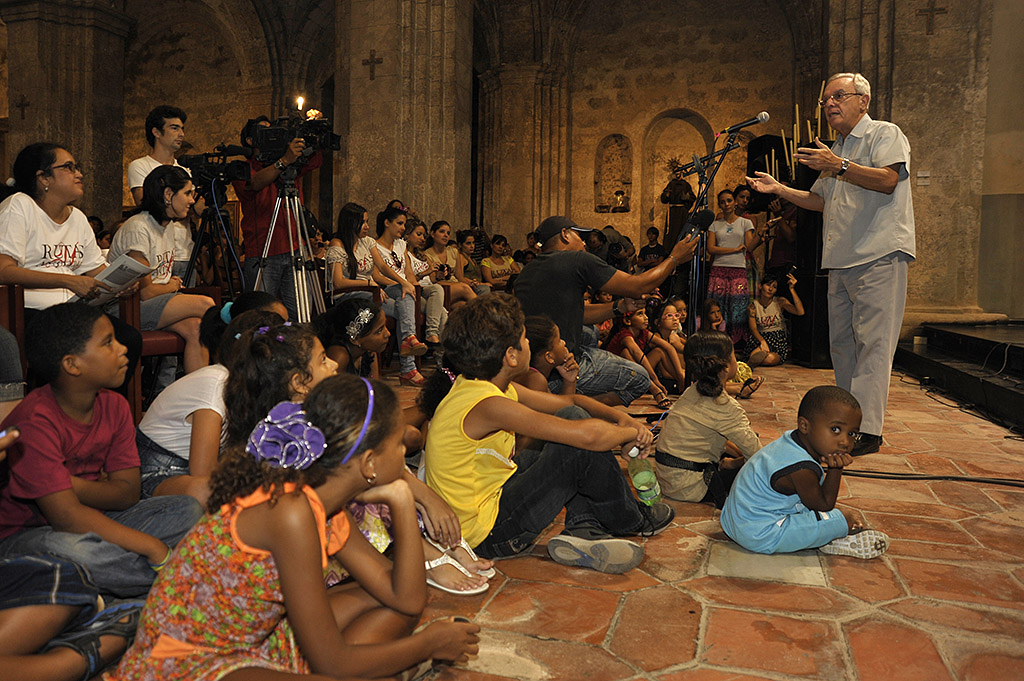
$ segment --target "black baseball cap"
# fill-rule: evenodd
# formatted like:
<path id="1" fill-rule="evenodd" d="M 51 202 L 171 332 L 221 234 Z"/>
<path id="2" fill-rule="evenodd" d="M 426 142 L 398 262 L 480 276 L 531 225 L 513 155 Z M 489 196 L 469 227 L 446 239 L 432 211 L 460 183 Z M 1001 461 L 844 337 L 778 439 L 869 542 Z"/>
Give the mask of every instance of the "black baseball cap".
<path id="1" fill-rule="evenodd" d="M 563 216 L 551 216 L 542 221 L 535 232 L 537 242 L 543 245 L 551 238 L 561 233 L 563 229 L 571 229 L 583 233 L 592 232 L 593 228 L 588 228 L 577 225 L 574 221 L 567 217 Z"/>

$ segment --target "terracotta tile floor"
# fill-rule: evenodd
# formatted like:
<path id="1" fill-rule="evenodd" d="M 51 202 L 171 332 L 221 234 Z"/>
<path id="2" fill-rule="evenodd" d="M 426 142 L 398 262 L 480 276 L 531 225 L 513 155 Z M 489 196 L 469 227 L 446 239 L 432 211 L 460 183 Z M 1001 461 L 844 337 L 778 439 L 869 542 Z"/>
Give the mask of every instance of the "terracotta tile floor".
<path id="1" fill-rule="evenodd" d="M 678 503 L 674 528 L 645 542 L 645 562 L 627 575 L 607 575 L 559 566 L 548 559 L 543 543 L 561 527 L 556 523 L 529 556 L 500 562 L 488 593 L 473 597 L 450 596 L 432 589 L 425 620 L 461 613 L 482 626 L 480 655 L 462 668 L 441 668 L 430 677 L 438 681 L 566 680 L 749 681 L 755 679 L 846 679 L 864 681 L 971 681 L 1024 679 L 1024 489 L 969 483 L 845 479 L 840 504 L 894 538 L 889 553 L 871 562 L 807 552 L 792 556 L 749 556 L 724 536 L 711 506 Z M 883 451 L 857 460 L 854 469 L 1024 478 L 1024 442 L 1007 439 L 1008 431 L 929 398 L 920 388 L 893 377 Z M 788 366 L 762 370 L 768 381 L 752 400 L 742 403 L 765 443 L 793 427 L 798 400 L 808 388 L 832 381 L 831 372 Z M 648 398 L 633 412 L 652 409 Z"/>

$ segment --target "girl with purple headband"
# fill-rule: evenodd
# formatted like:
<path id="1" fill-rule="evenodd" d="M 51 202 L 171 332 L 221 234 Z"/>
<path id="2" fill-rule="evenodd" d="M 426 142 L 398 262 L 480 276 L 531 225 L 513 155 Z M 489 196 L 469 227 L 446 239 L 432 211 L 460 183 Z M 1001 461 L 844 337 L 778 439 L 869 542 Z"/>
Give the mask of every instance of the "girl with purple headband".
<path id="1" fill-rule="evenodd" d="M 304 403 L 280 402 L 253 430 L 244 445 L 228 449 L 212 479 L 208 514 L 198 523 L 162 572 L 144 608 L 135 642 L 109 680 L 133 679 L 171 681 L 201 678 L 262 679 L 314 674 L 335 678 L 378 678 L 429 665 L 431 659 L 459 661 L 476 652 L 479 626 L 453 618 L 436 622 L 413 635 L 426 602 L 423 555 L 412 494 L 403 476 L 402 422 L 395 393 L 384 384 L 346 374 L 326 379 L 310 392 Z M 386 559 L 352 528 L 344 507 L 355 498 L 389 506 L 393 523 L 394 561 Z M 329 554 L 335 556 L 355 579 L 328 590 L 322 578 Z"/>
<path id="2" fill-rule="evenodd" d="M 274 405 L 283 401 L 301 402 L 310 391 L 324 379 L 335 374 L 339 366 L 327 354 L 321 341 L 307 325 L 280 326 L 258 329 L 236 347 L 224 393 L 233 397 L 227 401 L 227 447 L 244 445 L 252 430 Z M 487 590 L 489 577 L 495 575 L 491 561 L 481 560 L 463 543 L 458 517 L 440 497 L 409 472 L 404 476 L 412 490 L 425 527 L 425 551 L 427 562 L 427 584 L 452 593 L 468 595 L 477 594 Z M 386 506 L 354 501 L 347 507 L 358 529 L 382 553 L 393 542 L 390 530 L 391 519 Z M 326 576 L 328 585 L 341 581 L 348 573 L 332 561 Z"/>

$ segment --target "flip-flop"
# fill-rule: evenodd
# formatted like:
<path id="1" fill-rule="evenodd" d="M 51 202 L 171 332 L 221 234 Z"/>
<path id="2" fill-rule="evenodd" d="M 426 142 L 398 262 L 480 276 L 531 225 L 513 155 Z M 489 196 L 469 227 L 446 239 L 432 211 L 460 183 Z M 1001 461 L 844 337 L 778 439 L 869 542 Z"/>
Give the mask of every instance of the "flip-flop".
<path id="1" fill-rule="evenodd" d="M 442 585 L 427 575 L 426 580 L 427 584 L 442 591 L 456 595 L 475 595 L 485 592 L 489 587 L 489 583 L 485 583 L 476 587 L 465 590 L 460 590 Z M 447 564 L 452 565 L 466 576 L 471 578 L 475 576 L 450 555 L 446 553 L 442 553 L 442 555 L 436 559 L 425 561 L 425 569 L 428 570 Z"/>
<path id="2" fill-rule="evenodd" d="M 759 389 L 765 380 L 763 376 L 748 378 L 743 384 L 740 391 L 737 396 L 743 399 L 750 399 L 753 394 Z"/>
<path id="3" fill-rule="evenodd" d="M 453 552 L 457 549 L 447 549 L 425 534 L 424 539 L 438 550 L 445 554 L 449 554 L 454 558 Z M 480 560 L 478 556 L 463 538 L 461 538 L 459 547 L 465 550 L 472 561 L 479 562 Z M 495 576 L 496 570 L 492 567 L 484 570 L 474 571 L 479 575 L 489 579 Z"/>

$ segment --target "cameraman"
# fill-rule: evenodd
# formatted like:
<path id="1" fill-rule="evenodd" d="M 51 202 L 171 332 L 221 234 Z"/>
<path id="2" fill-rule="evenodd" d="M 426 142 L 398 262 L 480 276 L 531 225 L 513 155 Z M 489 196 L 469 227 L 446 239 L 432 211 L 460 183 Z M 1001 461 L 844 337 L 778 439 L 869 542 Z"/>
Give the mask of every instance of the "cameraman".
<path id="1" fill-rule="evenodd" d="M 278 195 L 278 188 L 275 183 L 285 169 L 303 158 L 304 140 L 297 137 L 291 140 L 284 154 L 271 164 L 265 165 L 257 159 L 260 150 L 253 144 L 257 127 L 268 127 L 272 124 L 265 115 L 249 120 L 242 129 L 240 137 L 243 145 L 254 149 L 253 157 L 249 160 L 251 173 L 249 181 L 234 181 L 232 185 L 239 200 L 242 212 L 241 225 L 245 258 L 244 275 L 249 286 L 254 287 L 260 260 L 271 226 L 271 220 Z M 283 201 L 268 251 L 261 284 L 262 289 L 280 298 L 293 320 L 298 316 L 292 266 L 293 252 L 289 247 L 288 220 Z M 320 167 L 323 155 L 317 150 L 298 171 L 296 182 L 300 204 L 303 200 L 302 186 L 299 179 L 307 173 Z M 298 249 L 298 236 L 295 224 L 296 216 L 292 216 L 291 247 Z"/>

